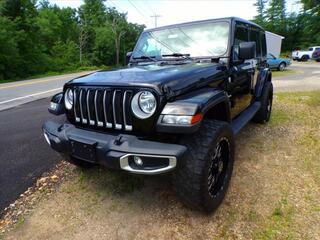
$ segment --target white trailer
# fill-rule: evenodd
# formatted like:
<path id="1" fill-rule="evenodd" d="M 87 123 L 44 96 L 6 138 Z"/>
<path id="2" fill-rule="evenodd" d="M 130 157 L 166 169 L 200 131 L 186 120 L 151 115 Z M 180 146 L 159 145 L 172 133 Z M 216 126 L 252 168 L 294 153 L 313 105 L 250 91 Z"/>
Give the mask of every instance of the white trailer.
<path id="1" fill-rule="evenodd" d="M 282 41 L 284 38 L 284 37 L 274 33 L 266 31 L 266 35 L 267 49 L 267 53 L 271 53 L 272 54 L 276 57 L 280 57 L 279 56 L 281 52 L 281 49 Z"/>

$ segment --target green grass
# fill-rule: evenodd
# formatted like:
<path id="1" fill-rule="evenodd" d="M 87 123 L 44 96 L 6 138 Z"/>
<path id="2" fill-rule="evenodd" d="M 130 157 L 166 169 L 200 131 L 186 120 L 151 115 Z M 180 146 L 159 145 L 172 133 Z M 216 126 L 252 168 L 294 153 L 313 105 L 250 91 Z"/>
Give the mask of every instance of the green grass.
<path id="1" fill-rule="evenodd" d="M 265 226 L 259 229 L 254 235 L 254 239 L 295 239 L 295 234 L 291 229 L 292 219 L 294 212 L 294 208 L 292 204 L 290 204 L 286 198 L 283 198 L 278 201 L 270 216 L 266 219 L 265 224 Z"/>
<path id="2" fill-rule="evenodd" d="M 101 195 L 107 195 L 111 193 L 121 195 L 133 192 L 140 189 L 144 186 L 144 177 L 137 175 L 129 175 L 122 172 L 115 172 L 107 171 L 101 168 L 95 168 L 88 170 L 79 170 L 79 175 L 73 190 L 75 191 L 79 190 L 90 191 L 95 188 L 95 193 L 100 196 Z"/>
<path id="3" fill-rule="evenodd" d="M 285 110 L 279 109 L 273 109 L 273 110 L 270 121 L 271 126 L 275 126 L 282 125 L 286 123 L 290 120 L 290 115 Z"/>
<path id="4" fill-rule="evenodd" d="M 278 100 L 284 103 L 305 104 L 311 107 L 319 107 L 320 105 L 320 92 L 318 91 L 310 91 L 308 92 L 293 92 L 287 93 L 288 92 L 281 93 L 276 93 Z"/>
<path id="5" fill-rule="evenodd" d="M 280 77 L 290 75 L 299 73 L 300 72 L 295 70 L 289 69 L 285 69 L 284 71 L 272 70 L 272 76 L 275 77 Z"/>

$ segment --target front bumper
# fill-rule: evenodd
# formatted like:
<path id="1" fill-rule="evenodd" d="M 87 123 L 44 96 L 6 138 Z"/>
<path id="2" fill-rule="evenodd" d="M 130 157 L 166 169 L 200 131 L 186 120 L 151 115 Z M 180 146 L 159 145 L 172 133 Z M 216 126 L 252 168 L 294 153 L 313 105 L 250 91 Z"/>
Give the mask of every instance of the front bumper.
<path id="1" fill-rule="evenodd" d="M 183 161 L 184 156 L 187 152 L 187 147 L 180 145 L 156 142 L 147 140 L 139 140 L 136 136 L 121 134 L 115 134 L 95 132 L 77 128 L 73 125 L 69 124 L 58 124 L 51 121 L 46 121 L 43 126 L 44 135 L 47 141 L 54 150 L 67 156 L 72 156 L 82 160 L 103 165 L 112 169 L 120 169 L 134 173 L 141 174 L 158 174 L 170 171 L 174 169 L 179 161 Z M 137 164 L 136 158 L 142 159 L 142 164 Z"/>

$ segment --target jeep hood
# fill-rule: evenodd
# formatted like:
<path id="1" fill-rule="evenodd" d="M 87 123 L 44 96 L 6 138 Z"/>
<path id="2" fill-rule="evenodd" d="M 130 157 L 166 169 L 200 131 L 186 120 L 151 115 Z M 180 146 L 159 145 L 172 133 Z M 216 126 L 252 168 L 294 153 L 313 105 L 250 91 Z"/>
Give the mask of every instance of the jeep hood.
<path id="1" fill-rule="evenodd" d="M 212 83 L 216 80 L 220 82 L 224 76 L 226 67 L 216 63 L 182 63 L 184 64 L 159 65 L 161 64 L 141 65 L 116 70 L 104 71 L 99 71 L 92 74 L 74 79 L 67 83 L 66 87 L 70 85 L 93 86 L 128 87 L 147 88 L 151 88 L 158 92 L 159 95 L 179 95 L 190 90 L 191 88 L 195 89 Z"/>

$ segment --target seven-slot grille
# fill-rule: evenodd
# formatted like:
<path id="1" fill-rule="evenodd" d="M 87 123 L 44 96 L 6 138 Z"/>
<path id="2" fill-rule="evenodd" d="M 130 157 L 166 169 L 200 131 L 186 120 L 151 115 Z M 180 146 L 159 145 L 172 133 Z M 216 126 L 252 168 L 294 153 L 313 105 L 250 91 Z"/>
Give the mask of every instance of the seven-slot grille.
<path id="1" fill-rule="evenodd" d="M 132 131 L 132 122 L 131 107 L 130 105 L 133 94 L 133 91 L 129 90 L 112 89 L 90 88 L 74 88 L 74 104 L 73 108 L 74 114 L 74 118 L 75 122 L 84 125 L 95 127 L 108 128 L 112 128 L 117 130 L 121 130 Z"/>

